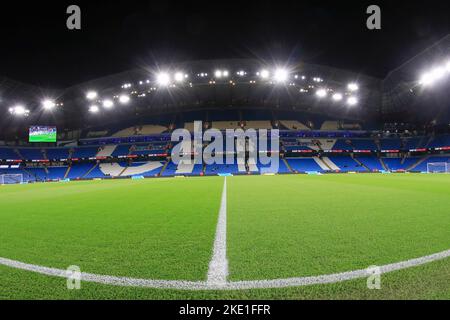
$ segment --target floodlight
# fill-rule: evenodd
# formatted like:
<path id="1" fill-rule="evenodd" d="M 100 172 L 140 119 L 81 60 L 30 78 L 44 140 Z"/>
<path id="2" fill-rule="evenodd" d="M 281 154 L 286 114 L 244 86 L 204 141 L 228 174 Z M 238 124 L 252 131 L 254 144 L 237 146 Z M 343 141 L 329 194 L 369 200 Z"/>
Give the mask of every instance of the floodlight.
<path id="1" fill-rule="evenodd" d="M 119 102 L 123 104 L 125 104 L 129 102 L 130 101 L 130 97 L 127 95 L 121 95 L 119 98 Z"/>
<path id="2" fill-rule="evenodd" d="M 421 85 L 428 86 L 432 85 L 435 82 L 443 78 L 446 74 L 446 68 L 442 67 L 437 67 L 426 73 L 422 75 L 419 82 Z"/>
<path id="3" fill-rule="evenodd" d="M 170 83 L 170 78 L 169 74 L 165 72 L 162 72 L 158 74 L 157 79 L 157 83 L 161 86 L 168 86 Z"/>
<path id="4" fill-rule="evenodd" d="M 98 96 L 97 92 L 93 91 L 89 91 L 86 96 L 87 99 L 90 100 L 94 100 Z"/>
<path id="5" fill-rule="evenodd" d="M 426 86 L 431 85 L 434 81 L 435 80 L 430 73 L 426 73 L 422 75 L 419 81 L 420 84 Z"/>
<path id="6" fill-rule="evenodd" d="M 237 74 L 237 75 L 241 76 L 245 76 L 246 72 L 245 74 L 245 71 L 241 70 L 242 71 L 238 71 Z"/>
<path id="7" fill-rule="evenodd" d="M 214 74 L 215 75 L 215 79 L 216 78 L 228 77 L 229 73 L 229 72 L 225 70 L 221 71 L 223 70 L 216 70 Z"/>
<path id="8" fill-rule="evenodd" d="M 114 105 L 113 101 L 108 99 L 106 100 L 104 100 L 103 103 L 103 107 L 108 109 L 113 107 Z"/>
<path id="9" fill-rule="evenodd" d="M 358 99 L 355 97 L 349 97 L 347 100 L 348 105 L 353 106 L 357 104 L 358 103 Z"/>
<path id="10" fill-rule="evenodd" d="M 264 69 L 265 70 L 261 70 L 259 74 L 261 78 L 265 79 L 269 78 L 270 74 L 269 71 Z"/>
<path id="11" fill-rule="evenodd" d="M 42 102 L 42 107 L 46 110 L 52 110 L 56 105 L 54 101 L 49 99 L 47 99 Z"/>
<path id="12" fill-rule="evenodd" d="M 341 101 L 343 99 L 343 95 L 340 93 L 334 93 L 332 97 L 334 101 Z"/>
<path id="13" fill-rule="evenodd" d="M 442 67 L 437 67 L 432 70 L 430 74 L 431 74 L 432 79 L 434 79 L 433 81 L 442 79 L 445 76 L 446 72 L 446 68 Z"/>
<path id="14" fill-rule="evenodd" d="M 21 116 L 25 116 L 29 114 L 29 110 L 24 107 L 25 106 L 19 105 L 17 105 L 10 108 L 9 107 L 9 111 L 12 115 Z"/>
<path id="15" fill-rule="evenodd" d="M 320 98 L 323 98 L 327 96 L 327 91 L 324 89 L 320 89 L 316 91 L 316 95 Z"/>
<path id="16" fill-rule="evenodd" d="M 91 105 L 89 108 L 89 112 L 94 113 L 100 112 L 99 111 L 99 107 L 96 105 Z"/>
<path id="17" fill-rule="evenodd" d="M 176 72 L 178 73 L 175 73 L 174 77 L 175 81 L 180 82 L 181 82 L 188 76 L 180 72 Z"/>
<path id="18" fill-rule="evenodd" d="M 351 83 L 349 84 L 348 85 L 348 90 L 354 92 L 352 91 L 356 91 L 359 90 L 359 86 L 355 83 Z"/>
<path id="19" fill-rule="evenodd" d="M 284 69 L 276 69 L 274 75 L 274 79 L 275 81 L 280 83 L 281 82 L 285 82 L 288 78 L 288 71 Z"/>

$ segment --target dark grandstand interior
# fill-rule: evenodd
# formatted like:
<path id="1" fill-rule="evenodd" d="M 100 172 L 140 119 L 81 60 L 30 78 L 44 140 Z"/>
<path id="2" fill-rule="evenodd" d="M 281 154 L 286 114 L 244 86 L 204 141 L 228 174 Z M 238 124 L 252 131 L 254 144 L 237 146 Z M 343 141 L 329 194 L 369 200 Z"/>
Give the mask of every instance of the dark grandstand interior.
<path id="1" fill-rule="evenodd" d="M 117 36 L 107 35 L 101 22 L 93 18 L 99 7 L 88 11 L 86 30 L 75 34 L 62 30 L 48 32 L 52 39 L 43 38 L 40 43 L 15 43 L 20 58 L 11 63 L 1 62 L 4 73 L 1 82 L 0 156 L 2 172 L 21 172 L 29 182 L 67 179 L 124 178 L 139 174 L 148 177 L 181 175 L 256 174 L 261 171 L 258 162 L 210 167 L 205 164 L 180 169 L 169 160 L 174 143 L 169 139 L 174 129 L 185 128 L 192 131 L 194 121 L 202 121 L 204 129 L 280 129 L 280 157 L 283 161 L 279 173 L 337 172 L 426 171 L 427 164 L 445 158 L 450 147 L 450 121 L 449 92 L 439 80 L 431 89 L 421 83 L 420 74 L 439 63 L 444 64 L 450 48 L 447 18 L 433 13 L 434 20 L 404 20 L 397 30 L 407 30 L 413 26 L 413 33 L 388 34 L 383 30 L 371 33 L 361 25 L 350 40 L 341 32 L 331 30 L 334 22 L 346 30 L 362 23 L 345 15 L 342 11 L 359 12 L 366 4 L 351 5 L 329 4 L 309 6 L 290 2 L 291 14 L 273 4 L 261 5 L 247 19 L 256 25 L 245 24 L 234 11 L 234 4 L 220 6 L 220 14 L 211 17 L 208 5 L 195 8 L 173 3 L 150 5 L 145 3 L 126 7 L 121 2 L 103 5 L 105 14 L 115 18 L 111 28 L 122 30 Z M 57 142 L 29 141 L 29 129 L 34 126 L 56 127 Z M 16 29 L 18 35 L 33 35 L 60 22 L 51 16 L 62 4 L 45 12 L 48 24 L 34 30 Z M 398 9 L 387 3 L 386 29 L 393 25 Z M 143 30 L 154 36 L 152 47 L 144 43 Z M 93 38 L 102 36 L 102 44 L 86 51 L 86 44 L 93 45 Z M 285 33 L 286 27 L 301 30 L 295 35 Z M 29 58 L 29 49 L 40 50 L 34 59 Z M 410 3 L 411 12 L 419 12 L 421 6 Z M 312 33 L 300 28 L 303 23 L 313 29 Z M 162 17 L 169 11 L 173 12 L 166 22 Z M 272 20 L 271 28 L 264 27 L 264 21 Z M 392 40 L 378 44 L 381 36 Z M 1 23 L 5 26 L 10 19 L 5 16 Z M 30 18 L 28 23 L 40 25 L 38 21 Z M 224 28 L 225 19 L 234 22 Z M 10 57 L 15 50 L 2 53 Z M 257 27 L 267 34 L 257 34 Z M 298 12 L 300 23 L 292 12 Z M 92 58 L 79 60 L 80 55 Z"/>

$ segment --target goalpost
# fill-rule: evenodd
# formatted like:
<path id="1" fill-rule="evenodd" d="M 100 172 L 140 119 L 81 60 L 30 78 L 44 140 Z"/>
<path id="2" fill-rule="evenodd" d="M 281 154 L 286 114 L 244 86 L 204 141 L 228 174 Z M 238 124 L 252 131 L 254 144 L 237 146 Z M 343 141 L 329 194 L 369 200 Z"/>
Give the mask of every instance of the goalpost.
<path id="1" fill-rule="evenodd" d="M 438 162 L 434 163 L 427 163 L 427 173 L 449 173 L 449 163 L 445 162 Z"/>
<path id="2" fill-rule="evenodd" d="M 22 184 L 23 182 L 23 174 L 3 174 L 1 175 L 0 176 L 0 185 L 11 184 Z"/>

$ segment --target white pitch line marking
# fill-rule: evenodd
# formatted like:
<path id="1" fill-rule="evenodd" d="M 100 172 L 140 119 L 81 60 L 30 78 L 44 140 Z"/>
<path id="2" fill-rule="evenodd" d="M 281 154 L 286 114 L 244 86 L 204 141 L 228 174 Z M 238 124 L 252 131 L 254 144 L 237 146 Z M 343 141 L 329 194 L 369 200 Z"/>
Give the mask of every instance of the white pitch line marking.
<path id="1" fill-rule="evenodd" d="M 366 269 L 357 270 L 333 274 L 314 276 L 293 278 L 265 280 L 226 282 L 225 284 L 219 284 L 202 281 L 164 280 L 141 279 L 135 278 L 100 275 L 89 273 L 81 273 L 81 280 L 87 282 L 91 282 L 109 285 L 129 287 L 136 287 L 198 291 L 213 290 L 236 290 L 259 289 L 284 288 L 336 283 L 355 279 L 366 278 L 370 275 Z M 446 250 L 435 254 L 391 264 L 380 266 L 381 273 L 383 274 L 419 266 L 450 257 L 450 250 Z M 67 278 L 66 270 L 47 267 L 29 264 L 4 258 L 0 258 L 0 265 L 33 272 L 40 274 L 57 277 Z"/>
<path id="2" fill-rule="evenodd" d="M 215 238 L 213 250 L 213 255 L 209 265 L 209 268 L 207 276 L 207 284 L 211 285 L 220 286 L 224 286 L 227 284 L 228 268 L 228 262 L 226 254 L 227 252 L 227 182 L 225 176 L 224 182 L 221 201 Z"/>

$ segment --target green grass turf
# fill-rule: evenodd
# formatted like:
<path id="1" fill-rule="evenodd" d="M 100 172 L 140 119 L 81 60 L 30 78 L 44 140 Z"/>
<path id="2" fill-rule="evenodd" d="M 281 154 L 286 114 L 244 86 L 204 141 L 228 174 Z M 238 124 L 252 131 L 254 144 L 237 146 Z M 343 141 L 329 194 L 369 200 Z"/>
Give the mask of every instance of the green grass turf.
<path id="1" fill-rule="evenodd" d="M 442 251 L 450 248 L 450 215 L 448 211 L 450 204 L 450 175 L 368 175 L 357 175 L 289 176 L 235 177 L 229 180 L 228 222 L 229 226 L 228 251 L 232 280 L 268 279 L 286 277 L 306 276 L 333 273 L 366 268 L 372 265 L 381 265 L 401 261 Z"/>
<path id="2" fill-rule="evenodd" d="M 220 179 L 206 178 L 204 179 L 160 179 L 103 181 L 23 185 L 0 187 L 0 256 L 29 263 L 65 269 L 71 265 L 78 265 L 82 271 L 110 275 L 165 279 L 205 280 L 213 243 L 223 183 Z"/>
<path id="3" fill-rule="evenodd" d="M 228 254 L 231 280 L 275 278 L 332 273 L 405 260 L 449 249 L 450 243 L 448 207 L 450 203 L 450 175 L 364 175 L 310 175 L 228 177 Z M 148 278 L 197 280 L 205 278 L 211 253 L 223 182 L 223 178 L 213 178 L 130 180 L 0 187 L 0 256 L 41 265 L 64 268 L 71 264 L 79 265 L 86 272 Z M 0 266 L 0 298 L 9 299 L 287 299 L 425 299 L 450 298 L 450 258 L 418 267 L 383 275 L 381 290 L 367 290 L 365 279 L 334 284 L 295 288 L 215 292 L 195 292 L 117 287 L 84 282 L 80 291 L 67 291 L 64 280 Z"/>

